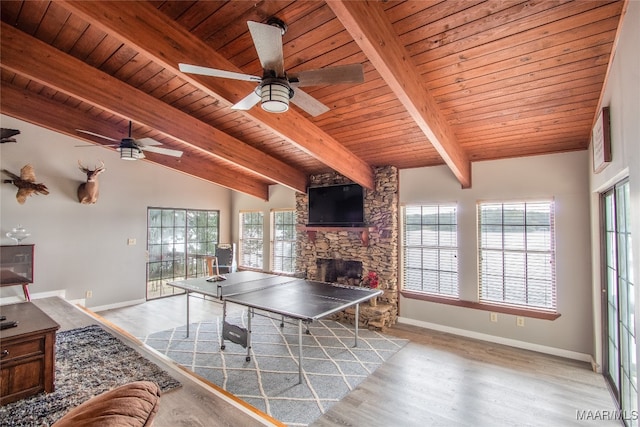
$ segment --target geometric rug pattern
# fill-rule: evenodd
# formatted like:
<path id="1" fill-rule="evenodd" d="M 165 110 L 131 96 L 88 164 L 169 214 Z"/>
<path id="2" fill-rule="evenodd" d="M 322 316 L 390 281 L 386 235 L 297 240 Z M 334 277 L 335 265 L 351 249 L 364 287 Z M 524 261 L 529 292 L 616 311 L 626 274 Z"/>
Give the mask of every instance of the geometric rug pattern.
<path id="1" fill-rule="evenodd" d="M 220 340 L 222 329 L 221 319 L 190 324 L 190 336 L 186 338 L 186 325 L 139 338 L 149 346 L 255 407 L 290 426 L 305 426 L 310 424 L 346 395 L 409 341 L 366 329 L 359 329 L 358 347 L 354 347 L 354 328 L 328 319 L 309 324 L 310 335 L 303 332 L 302 342 L 303 352 L 303 379 L 299 385 L 298 358 L 298 324 L 285 322 L 285 327 L 280 328 L 280 319 L 256 314 L 251 321 L 252 336 L 251 361 L 245 361 L 247 350 L 240 345 L 225 340 L 226 347 L 224 351 L 220 350 Z M 229 323 L 246 328 L 246 312 L 227 317 Z"/>

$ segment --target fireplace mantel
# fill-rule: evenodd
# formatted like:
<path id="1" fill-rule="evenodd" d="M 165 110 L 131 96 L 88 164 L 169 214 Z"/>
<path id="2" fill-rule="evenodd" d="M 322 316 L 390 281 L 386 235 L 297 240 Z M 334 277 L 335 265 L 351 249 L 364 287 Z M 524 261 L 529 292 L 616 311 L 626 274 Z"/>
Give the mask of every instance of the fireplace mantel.
<path id="1" fill-rule="evenodd" d="M 377 230 L 377 227 L 373 226 L 356 227 L 340 226 L 341 227 L 333 226 L 298 226 L 298 231 L 306 231 L 311 241 L 315 242 L 316 233 L 319 231 L 322 232 L 337 232 L 341 231 L 354 232 L 359 232 L 361 241 L 363 246 L 369 246 L 369 233 Z"/>

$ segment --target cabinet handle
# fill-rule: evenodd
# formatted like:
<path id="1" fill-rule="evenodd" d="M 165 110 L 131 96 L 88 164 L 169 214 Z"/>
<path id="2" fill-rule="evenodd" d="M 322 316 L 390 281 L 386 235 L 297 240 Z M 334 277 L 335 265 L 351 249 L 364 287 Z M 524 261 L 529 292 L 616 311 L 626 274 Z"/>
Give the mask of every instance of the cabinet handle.
<path id="1" fill-rule="evenodd" d="M 5 357 L 9 355 L 9 351 L 5 349 L 6 350 L 2 350 L 1 355 L 1 357 Z"/>

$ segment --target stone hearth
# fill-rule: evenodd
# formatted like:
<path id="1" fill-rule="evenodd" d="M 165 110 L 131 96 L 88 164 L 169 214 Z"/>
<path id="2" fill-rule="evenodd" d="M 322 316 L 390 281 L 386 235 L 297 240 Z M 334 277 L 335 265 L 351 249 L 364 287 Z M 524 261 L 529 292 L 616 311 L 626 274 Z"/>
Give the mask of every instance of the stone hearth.
<path id="1" fill-rule="evenodd" d="M 296 208 L 298 229 L 297 238 L 297 271 L 304 272 L 309 279 L 327 281 L 334 280 L 323 280 L 326 268 L 321 260 L 336 260 L 344 265 L 349 262 L 359 262 L 362 266 L 361 275 L 365 276 L 370 272 L 376 272 L 379 277 L 380 287 L 384 292 L 375 307 L 370 307 L 365 304 L 361 305 L 360 315 L 361 325 L 374 329 L 383 329 L 394 324 L 397 320 L 398 306 L 397 284 L 398 280 L 398 173 L 397 168 L 390 166 L 374 168 L 375 186 L 373 190 L 366 189 L 364 206 L 365 220 L 368 230 L 368 244 L 363 244 L 361 229 L 341 228 L 332 227 L 325 230 L 316 227 L 311 237 L 304 229 L 308 221 L 308 205 L 307 194 L 296 193 Z M 323 185 L 342 184 L 352 182 L 335 172 L 310 176 L 310 185 Z M 351 309 L 338 314 L 337 320 L 353 323 L 355 310 Z M 352 278 L 353 285 L 357 284 Z"/>

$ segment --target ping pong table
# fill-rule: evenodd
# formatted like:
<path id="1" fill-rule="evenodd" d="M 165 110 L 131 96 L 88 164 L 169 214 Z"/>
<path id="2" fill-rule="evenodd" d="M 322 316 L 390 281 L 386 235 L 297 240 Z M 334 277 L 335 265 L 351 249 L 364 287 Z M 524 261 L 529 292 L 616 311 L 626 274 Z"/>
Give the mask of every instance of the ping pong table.
<path id="1" fill-rule="evenodd" d="M 298 324 L 298 336 L 299 382 L 302 382 L 303 362 L 302 339 L 303 324 L 307 324 L 355 305 L 355 346 L 358 346 L 359 304 L 382 294 L 382 290 L 333 284 L 251 271 L 241 271 L 225 275 L 225 280 L 215 281 L 207 281 L 207 277 L 171 282 L 166 284 L 186 291 L 187 309 L 187 337 L 189 333 L 189 299 L 191 293 L 210 296 L 223 302 L 223 331 L 221 341 L 221 350 L 225 350 L 225 339 L 241 345 L 247 349 L 246 361 L 250 361 L 251 339 L 251 316 L 258 310 L 297 320 Z M 247 328 L 227 323 L 226 319 L 227 309 L 227 302 L 247 307 Z"/>

